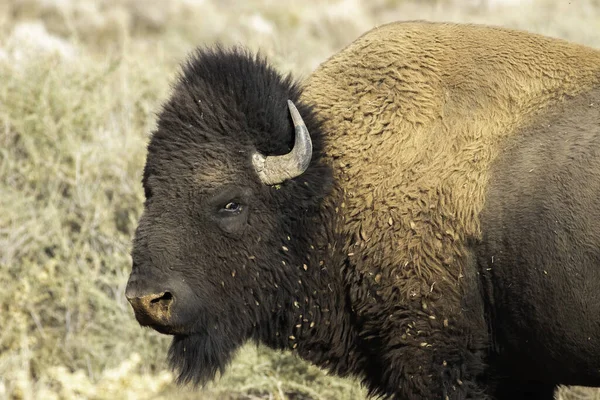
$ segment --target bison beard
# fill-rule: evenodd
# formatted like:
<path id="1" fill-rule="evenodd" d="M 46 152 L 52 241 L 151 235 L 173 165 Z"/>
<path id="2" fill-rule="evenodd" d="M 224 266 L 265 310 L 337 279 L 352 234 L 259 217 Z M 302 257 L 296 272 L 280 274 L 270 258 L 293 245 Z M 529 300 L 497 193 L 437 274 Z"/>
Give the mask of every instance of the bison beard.
<path id="1" fill-rule="evenodd" d="M 222 374 L 229 363 L 233 354 L 233 350 L 241 344 L 230 341 L 232 337 L 223 335 L 218 338 L 206 333 L 204 334 L 182 335 L 175 335 L 169 350 L 168 357 L 169 365 L 175 370 L 179 372 L 177 382 L 181 384 L 191 383 L 196 386 L 204 384 L 215 378 L 217 372 Z"/>

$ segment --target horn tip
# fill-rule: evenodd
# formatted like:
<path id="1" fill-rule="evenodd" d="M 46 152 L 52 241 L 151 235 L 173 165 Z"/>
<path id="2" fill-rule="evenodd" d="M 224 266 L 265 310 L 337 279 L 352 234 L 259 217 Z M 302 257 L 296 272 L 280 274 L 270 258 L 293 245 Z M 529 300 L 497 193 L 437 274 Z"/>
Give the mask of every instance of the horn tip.
<path id="1" fill-rule="evenodd" d="M 305 124 L 304 123 L 297 108 L 294 103 L 290 100 L 288 100 L 288 107 L 293 121 L 295 126 L 302 126 Z"/>

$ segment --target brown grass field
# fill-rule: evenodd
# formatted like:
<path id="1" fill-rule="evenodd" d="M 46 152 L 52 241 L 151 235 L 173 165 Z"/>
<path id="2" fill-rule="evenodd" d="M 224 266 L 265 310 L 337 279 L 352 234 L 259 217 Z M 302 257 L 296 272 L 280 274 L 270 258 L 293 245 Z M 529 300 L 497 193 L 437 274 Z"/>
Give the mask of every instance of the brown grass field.
<path id="1" fill-rule="evenodd" d="M 145 155 L 145 145 L 161 100 L 165 99 L 179 63 L 194 46 L 217 43 L 240 44 L 263 51 L 280 70 L 304 77 L 326 58 L 372 27 L 395 20 L 421 19 L 486 23 L 515 27 L 600 47 L 600 0 L 525 0 L 502 6 L 501 1 L 469 0 L 364 0 L 319 1 L 259 0 L 155 0 L 2 0 L 0 4 L 0 284 L 0 399 L 364 399 L 365 392 L 356 381 L 332 377 L 289 354 L 248 346 L 242 349 L 227 372 L 215 383 L 197 391 L 175 387 L 165 362 L 169 339 L 137 325 L 123 294 L 130 267 L 129 246 L 142 204 L 141 173 Z M 600 399 L 600 391 L 580 388 L 561 388 L 556 396 L 564 400 Z"/>

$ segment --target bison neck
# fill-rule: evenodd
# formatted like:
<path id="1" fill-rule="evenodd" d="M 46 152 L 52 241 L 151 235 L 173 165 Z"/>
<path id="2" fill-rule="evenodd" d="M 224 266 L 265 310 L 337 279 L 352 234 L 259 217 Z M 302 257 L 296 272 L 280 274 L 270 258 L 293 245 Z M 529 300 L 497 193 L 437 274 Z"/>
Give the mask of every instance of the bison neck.
<path id="1" fill-rule="evenodd" d="M 274 336 L 264 341 L 272 347 L 279 349 L 289 349 L 296 353 L 304 359 L 316 365 L 327 369 L 340 375 L 345 375 L 358 371 L 357 364 L 360 357 L 355 353 L 357 339 L 353 325 L 351 308 L 346 295 L 342 290 L 344 286 L 337 283 L 330 283 L 327 296 L 318 296 L 304 298 L 304 303 L 293 303 L 285 316 L 280 315 L 281 324 Z"/>
<path id="2" fill-rule="evenodd" d="M 356 347 L 356 339 L 349 311 L 350 307 L 347 302 L 344 294 L 338 291 L 331 291 L 329 299 L 310 299 L 304 304 L 292 304 L 293 309 L 279 315 L 280 325 L 267 337 L 263 337 L 260 341 L 273 348 L 283 350 L 288 349 L 296 353 L 307 361 L 343 376 L 357 371 L 358 356 L 355 352 Z"/>
<path id="3" fill-rule="evenodd" d="M 356 352 L 358 339 L 356 334 L 353 308 L 348 291 L 347 251 L 344 246 L 348 242 L 341 231 L 342 221 L 338 214 L 336 205 L 341 203 L 339 196 L 331 194 L 314 217 L 298 222 L 300 226 L 293 226 L 290 233 L 287 256 L 283 263 L 287 269 L 285 278 L 273 294 L 272 305 L 254 336 L 255 340 L 280 350 L 290 349 L 309 362 L 343 376 L 360 371 L 360 357 Z"/>

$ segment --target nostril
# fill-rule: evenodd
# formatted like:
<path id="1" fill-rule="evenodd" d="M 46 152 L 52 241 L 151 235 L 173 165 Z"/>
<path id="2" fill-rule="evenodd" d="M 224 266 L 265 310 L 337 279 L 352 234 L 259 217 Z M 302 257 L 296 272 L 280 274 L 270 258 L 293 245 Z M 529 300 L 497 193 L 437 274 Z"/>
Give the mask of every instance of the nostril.
<path id="1" fill-rule="evenodd" d="M 172 294 L 169 292 L 165 292 L 162 294 L 155 298 L 150 301 L 150 304 L 158 304 L 167 305 L 172 302 L 173 298 Z"/>
<path id="2" fill-rule="evenodd" d="M 147 325 L 166 324 L 170 320 L 172 308 L 175 298 L 172 292 L 167 291 L 163 292 L 158 292 L 141 296 L 130 293 L 128 299 L 134 311 L 137 320 L 143 325 Z"/>

